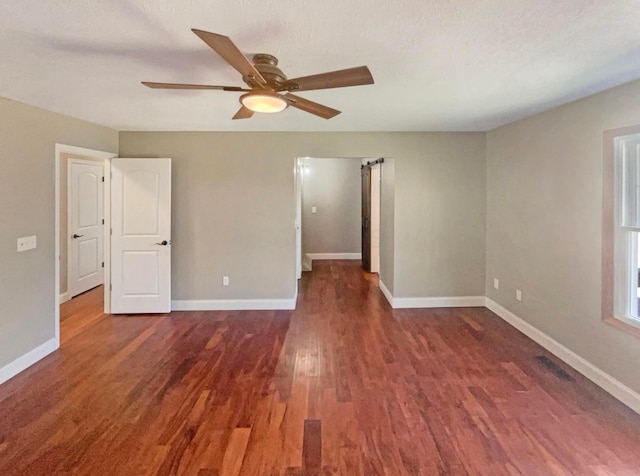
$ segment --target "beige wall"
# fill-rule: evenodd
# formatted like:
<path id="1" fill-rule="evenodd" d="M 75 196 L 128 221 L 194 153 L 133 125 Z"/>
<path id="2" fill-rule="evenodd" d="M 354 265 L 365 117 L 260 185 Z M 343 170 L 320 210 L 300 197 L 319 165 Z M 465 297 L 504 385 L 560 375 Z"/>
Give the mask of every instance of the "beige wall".
<path id="1" fill-rule="evenodd" d="M 603 131 L 640 123 L 640 82 L 636 81 L 489 132 L 487 138 L 487 266 L 486 295 L 636 391 L 640 393 L 640 347 L 638 339 L 603 323 L 601 319 L 601 252 Z M 515 288 L 522 289 L 522 303 L 515 300 Z M 493 289 L 493 277 L 500 278 L 500 290 Z"/>
<path id="2" fill-rule="evenodd" d="M 486 200 L 485 133 L 428 133 L 412 135 L 407 133 L 398 137 L 398 148 L 403 154 L 389 154 L 395 157 L 395 272 L 394 297 L 484 296 L 484 286 L 479 284 L 485 277 L 485 240 Z"/>
<path id="3" fill-rule="evenodd" d="M 307 158 L 303 160 L 304 168 L 303 202 L 302 219 L 303 253 L 361 253 L 361 179 L 360 175 L 361 159 L 351 158 Z M 316 207 L 317 212 L 312 214 L 312 207 Z"/>
<path id="4" fill-rule="evenodd" d="M 116 131 L 5 99 L 0 98 L 0 315 L 0 368 L 54 337 L 55 283 L 54 261 L 55 195 L 54 179 L 55 161 L 55 142 L 114 152 L 118 149 L 118 135 Z M 38 247 L 34 250 L 16 253 L 16 238 L 36 234 Z"/>
<path id="5" fill-rule="evenodd" d="M 383 170 L 383 217 L 393 215 L 394 231 L 381 230 L 381 280 L 400 297 L 482 295 L 484 288 L 485 211 L 485 135 L 481 133 L 331 133 L 121 132 L 120 137 L 120 157 L 173 157 L 173 299 L 211 299 L 292 298 L 295 287 L 295 263 L 293 181 L 293 158 L 298 157 L 395 157 L 391 175 Z M 222 287 L 222 275 L 230 275 L 231 287 Z M 394 204 L 389 204 L 388 191 L 395 191 Z"/>

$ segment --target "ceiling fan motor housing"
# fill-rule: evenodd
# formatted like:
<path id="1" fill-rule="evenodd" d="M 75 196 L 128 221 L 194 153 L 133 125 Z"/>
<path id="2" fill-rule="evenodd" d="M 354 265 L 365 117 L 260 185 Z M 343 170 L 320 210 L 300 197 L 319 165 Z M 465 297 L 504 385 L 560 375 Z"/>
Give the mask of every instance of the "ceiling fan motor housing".
<path id="1" fill-rule="evenodd" d="M 286 75 L 277 67 L 278 59 L 274 56 L 269 54 L 261 53 L 259 54 L 255 54 L 252 59 L 256 70 L 260 73 L 270 86 L 276 90 L 280 90 L 282 85 L 287 79 Z M 254 87 L 252 83 L 252 78 L 243 78 L 249 86 Z"/>

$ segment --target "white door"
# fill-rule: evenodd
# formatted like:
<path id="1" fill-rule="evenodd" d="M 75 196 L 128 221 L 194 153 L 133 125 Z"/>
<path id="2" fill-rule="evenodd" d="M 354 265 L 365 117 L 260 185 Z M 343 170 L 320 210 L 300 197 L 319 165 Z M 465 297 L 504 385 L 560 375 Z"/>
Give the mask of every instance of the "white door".
<path id="1" fill-rule="evenodd" d="M 165 313 L 171 311 L 171 159 L 130 159 L 116 158 L 111 161 L 112 178 L 111 187 L 111 218 L 112 228 L 111 251 L 111 312 L 115 314 L 150 313 Z"/>
<path id="2" fill-rule="evenodd" d="M 68 288 L 69 298 L 103 284 L 103 179 L 104 169 L 101 163 L 71 159 L 68 164 L 68 238 L 67 242 L 68 258 Z"/>

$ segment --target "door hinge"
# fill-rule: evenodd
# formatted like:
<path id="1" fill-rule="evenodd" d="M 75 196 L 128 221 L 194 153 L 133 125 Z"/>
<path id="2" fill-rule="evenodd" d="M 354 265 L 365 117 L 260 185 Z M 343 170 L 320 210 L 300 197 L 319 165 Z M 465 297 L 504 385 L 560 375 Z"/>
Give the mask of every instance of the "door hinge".
<path id="1" fill-rule="evenodd" d="M 105 178 L 103 175 L 102 180 L 102 182 L 105 182 Z"/>
<path id="2" fill-rule="evenodd" d="M 110 290 L 112 290 L 112 284 L 110 284 Z"/>
<path id="3" fill-rule="evenodd" d="M 101 265 L 102 268 L 104 268 L 104 262 L 102 262 Z"/>
<path id="4" fill-rule="evenodd" d="M 105 223 L 104 219 L 102 219 L 102 225 L 106 224 Z"/>

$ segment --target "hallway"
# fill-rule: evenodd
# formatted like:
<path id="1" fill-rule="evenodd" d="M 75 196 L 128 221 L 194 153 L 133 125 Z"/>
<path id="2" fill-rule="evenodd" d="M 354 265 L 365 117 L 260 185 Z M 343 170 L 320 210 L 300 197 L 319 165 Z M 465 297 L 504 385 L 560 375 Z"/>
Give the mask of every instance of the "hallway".
<path id="1" fill-rule="evenodd" d="M 636 474 L 640 465 L 640 417 L 484 308 L 392 310 L 378 288 L 375 276 L 363 273 L 357 261 L 319 261 L 302 277 L 296 311 L 176 312 L 166 315 L 104 316 L 99 309 L 99 287 L 62 305 L 61 349 L 0 387 L 0 475 L 82 474 L 101 475 L 191 474 L 196 475 L 377 475 L 463 475 Z"/>

